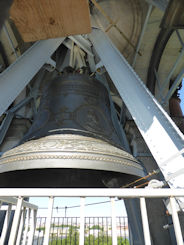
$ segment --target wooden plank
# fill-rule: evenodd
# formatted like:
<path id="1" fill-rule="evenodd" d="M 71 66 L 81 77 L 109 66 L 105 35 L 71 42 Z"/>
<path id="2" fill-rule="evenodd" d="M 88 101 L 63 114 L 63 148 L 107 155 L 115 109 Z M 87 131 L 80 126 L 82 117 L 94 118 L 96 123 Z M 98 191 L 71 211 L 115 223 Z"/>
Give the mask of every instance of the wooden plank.
<path id="1" fill-rule="evenodd" d="M 27 42 L 39 40 L 59 37 L 63 37 L 71 35 L 83 34 L 88 33 L 91 31 L 89 11 L 88 0 L 14 0 L 10 13 L 11 17 L 14 21 L 24 41 Z"/>

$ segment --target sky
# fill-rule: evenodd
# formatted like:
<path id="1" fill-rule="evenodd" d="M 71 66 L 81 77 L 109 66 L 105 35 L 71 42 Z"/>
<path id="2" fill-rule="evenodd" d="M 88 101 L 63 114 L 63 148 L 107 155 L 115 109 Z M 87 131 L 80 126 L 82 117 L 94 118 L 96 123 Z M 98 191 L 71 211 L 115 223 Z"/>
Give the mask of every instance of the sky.
<path id="1" fill-rule="evenodd" d="M 80 198 L 55 198 L 54 203 L 54 208 L 58 207 L 58 209 L 54 209 L 53 213 L 53 217 L 65 217 L 65 210 L 66 212 L 66 216 L 69 217 L 80 217 L 80 207 L 72 207 L 74 206 L 80 206 Z M 86 198 L 85 200 L 85 204 L 97 203 L 102 202 L 107 202 L 107 203 L 85 206 L 85 216 L 88 217 L 107 217 L 111 216 L 111 208 L 110 199 L 108 198 Z M 30 198 L 30 202 L 35 204 L 39 206 L 38 218 L 39 217 L 47 217 L 48 198 Z M 123 200 L 118 200 L 115 202 L 116 216 L 127 216 L 126 211 Z"/>
<path id="2" fill-rule="evenodd" d="M 181 102 L 180 106 L 181 104 L 181 108 L 184 115 L 184 80 L 183 78 L 182 87 L 180 91 L 179 91 Z"/>

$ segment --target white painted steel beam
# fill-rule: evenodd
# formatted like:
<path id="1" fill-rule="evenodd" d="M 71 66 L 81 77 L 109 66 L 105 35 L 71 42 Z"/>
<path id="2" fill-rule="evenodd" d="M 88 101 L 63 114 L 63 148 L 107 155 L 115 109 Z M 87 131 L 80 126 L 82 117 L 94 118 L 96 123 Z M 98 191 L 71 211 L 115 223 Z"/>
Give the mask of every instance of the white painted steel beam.
<path id="1" fill-rule="evenodd" d="M 183 241 L 182 233 L 179 219 L 176 206 L 176 202 L 174 198 L 175 197 L 171 197 L 170 199 L 170 203 L 172 212 L 172 217 L 174 228 L 175 233 L 177 242 L 177 245 L 182 245 L 184 244 Z"/>
<path id="2" fill-rule="evenodd" d="M 86 39 L 80 35 L 75 35 L 77 36 L 69 36 L 69 38 L 81 48 L 89 55 L 93 57 L 94 56 L 92 52 L 91 51 L 91 43 Z"/>
<path id="3" fill-rule="evenodd" d="M 151 239 L 149 227 L 148 220 L 148 218 L 146 204 L 145 198 L 141 197 L 140 200 L 141 215 L 142 217 L 143 229 L 144 233 L 145 245 L 151 245 Z"/>
<path id="4" fill-rule="evenodd" d="M 184 189 L 172 189 L 168 188 L 162 189 L 153 189 L 149 188 L 149 189 L 145 188 L 141 189 L 128 188 L 72 188 L 61 188 L 63 189 L 57 188 L 0 188 L 0 195 L 7 196 L 12 196 L 35 197 L 47 197 L 51 196 L 56 197 L 112 197 L 133 198 L 137 198 L 141 197 L 150 198 L 158 198 L 174 196 L 175 197 L 184 197 Z"/>
<path id="5" fill-rule="evenodd" d="M 47 61 L 53 53 L 59 46 L 63 42 L 65 38 L 59 38 L 55 39 L 44 40 L 37 42 L 30 48 L 11 65 L 2 73 L 0 75 L 0 117 L 4 113 L 9 106 L 31 80 L 40 69 Z"/>
<path id="6" fill-rule="evenodd" d="M 8 211 L 7 209 L 6 215 L 4 221 L 3 227 L 0 239 L 0 244 L 3 245 L 5 241 L 8 230 L 8 229 L 10 218 L 12 208 L 12 204 L 9 204 L 8 207 Z"/>
<path id="7" fill-rule="evenodd" d="M 36 210 L 31 210 L 31 216 L 30 225 L 30 229 L 29 234 L 28 241 L 27 245 L 33 245 L 34 235 L 36 226 L 36 222 L 37 212 Z"/>
<path id="8" fill-rule="evenodd" d="M 11 195 L 6 195 L 8 196 L 0 196 L 0 202 L 4 202 L 10 204 L 15 204 L 16 206 L 17 202 L 17 198 L 12 197 Z M 37 210 L 38 208 L 39 207 L 35 205 L 23 200 L 22 206 L 28 208 L 34 209 Z"/>
<path id="9" fill-rule="evenodd" d="M 82 197 L 80 199 L 80 234 L 79 241 L 79 245 L 84 245 L 85 233 L 85 199 L 86 198 Z"/>
<path id="10" fill-rule="evenodd" d="M 21 243 L 22 236 L 25 222 L 26 210 L 26 209 L 25 207 L 22 211 L 20 222 L 19 226 L 18 227 L 18 232 L 17 236 L 16 245 L 20 245 Z"/>
<path id="11" fill-rule="evenodd" d="M 151 152 L 170 187 L 179 188 L 184 188 L 184 137 L 175 124 L 157 101 L 152 95 L 138 76 L 122 55 L 103 32 L 98 29 L 93 29 L 92 33 L 89 36 L 92 43 L 106 69 L 109 74 L 121 97 L 126 105 Z"/>
<path id="12" fill-rule="evenodd" d="M 26 223 L 25 221 L 26 225 L 25 223 L 24 235 L 23 236 L 22 245 L 25 245 L 27 242 L 27 238 L 29 227 L 30 217 L 31 213 L 31 209 L 28 209 L 27 212 Z"/>
<path id="13" fill-rule="evenodd" d="M 51 225 L 52 215 L 54 202 L 54 198 L 51 196 L 49 199 L 48 211 L 46 212 L 48 212 L 47 217 L 45 229 L 45 232 L 43 245 L 48 245 L 49 243 L 50 231 Z"/>
<path id="14" fill-rule="evenodd" d="M 116 222 L 116 218 L 115 203 L 115 198 L 110 198 L 111 202 L 111 209 L 112 225 L 112 245 L 117 245 L 117 231 Z"/>
<path id="15" fill-rule="evenodd" d="M 17 203 L 17 205 L 14 217 L 13 222 L 11 229 L 10 236 L 9 240 L 8 245 L 14 245 L 16 244 L 17 234 L 19 224 L 21 213 L 23 198 L 18 198 Z"/>

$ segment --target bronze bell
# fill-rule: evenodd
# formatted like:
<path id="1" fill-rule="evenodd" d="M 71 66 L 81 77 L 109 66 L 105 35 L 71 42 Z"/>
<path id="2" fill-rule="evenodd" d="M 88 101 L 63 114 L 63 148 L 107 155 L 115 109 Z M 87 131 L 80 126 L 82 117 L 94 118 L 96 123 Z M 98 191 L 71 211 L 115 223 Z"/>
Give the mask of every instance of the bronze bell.
<path id="1" fill-rule="evenodd" d="M 131 155 L 124 150 L 116 132 L 111 117 L 111 111 L 109 95 L 107 89 L 102 83 L 95 79 L 83 74 L 65 74 L 48 83 L 43 93 L 37 115 L 30 129 L 22 141 L 20 145 L 4 153 L 0 160 L 0 187 L 107 187 L 119 187 L 136 179 L 144 176 L 144 170 L 137 160 Z"/>

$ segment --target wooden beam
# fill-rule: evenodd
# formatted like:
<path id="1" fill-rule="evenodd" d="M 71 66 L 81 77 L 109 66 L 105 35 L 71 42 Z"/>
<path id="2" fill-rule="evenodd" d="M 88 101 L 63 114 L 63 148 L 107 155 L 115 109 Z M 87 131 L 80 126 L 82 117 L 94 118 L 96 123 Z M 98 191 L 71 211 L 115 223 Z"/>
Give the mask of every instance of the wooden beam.
<path id="1" fill-rule="evenodd" d="M 73 35 L 89 33 L 91 31 L 89 9 L 87 0 L 14 0 L 10 13 L 11 17 L 14 21 L 22 37 L 25 42 L 29 42 L 44 39 L 69 36 L 69 35 Z"/>

